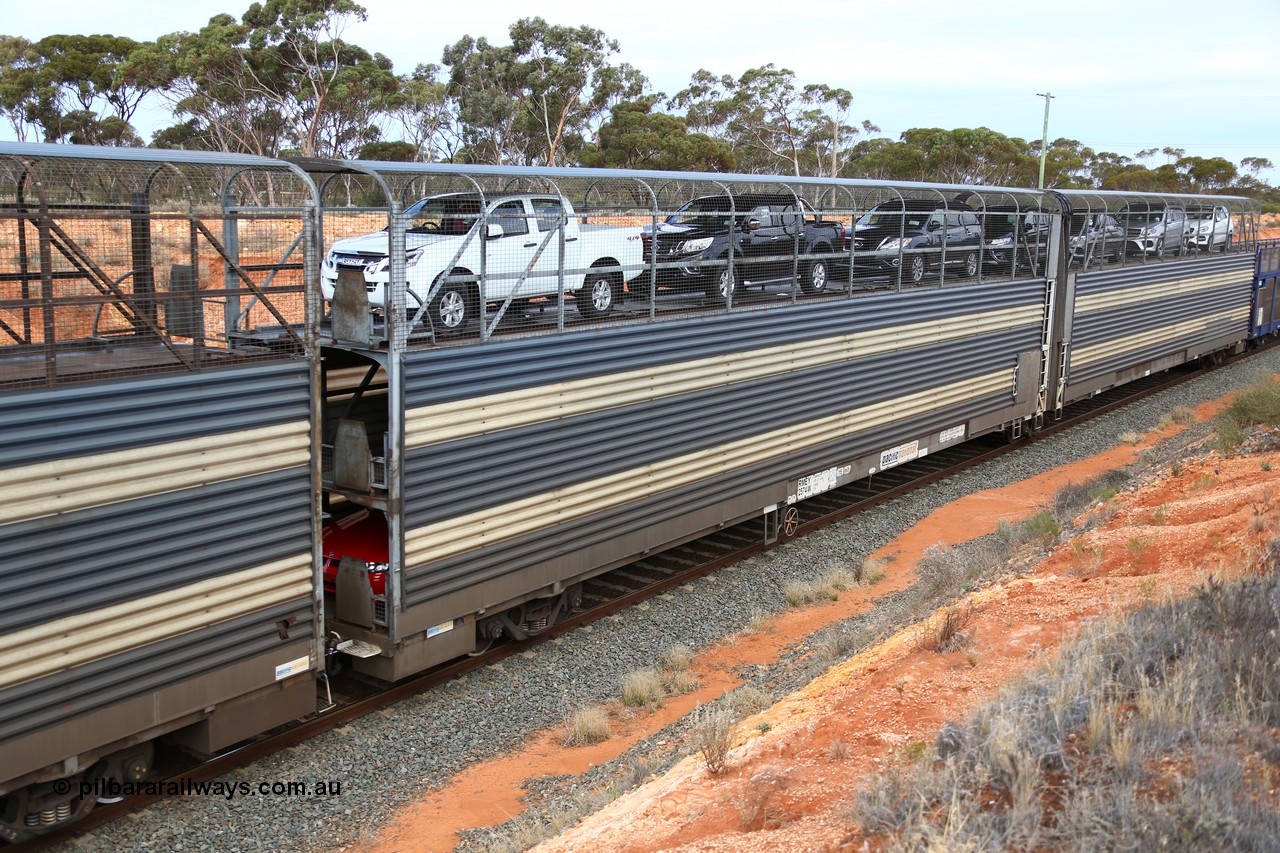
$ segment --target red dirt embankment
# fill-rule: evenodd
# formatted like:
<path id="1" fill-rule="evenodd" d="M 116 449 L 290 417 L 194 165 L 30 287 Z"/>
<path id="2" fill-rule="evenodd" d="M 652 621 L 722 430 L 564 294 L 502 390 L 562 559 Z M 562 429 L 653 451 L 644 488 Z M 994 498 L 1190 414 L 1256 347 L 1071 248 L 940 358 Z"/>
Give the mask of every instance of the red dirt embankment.
<path id="1" fill-rule="evenodd" d="M 1117 508 L 1110 521 L 1075 543 L 1065 543 L 1025 575 L 973 593 L 972 643 L 961 653 L 937 654 L 916 641 L 922 627 L 909 629 L 835 667 L 803 689 L 737 725 L 726 772 L 713 777 L 698 756 L 690 757 L 538 849 L 542 851 L 610 850 L 614 851 L 840 849 L 856 831 L 847 814 L 857 779 L 933 741 L 943 721 L 962 718 L 1053 651 L 1082 624 L 1156 598 L 1184 595 L 1210 573 L 1241 565 L 1276 532 L 1269 488 L 1277 486 L 1270 467 L 1280 470 L 1280 452 L 1223 459 L 1213 455 L 1116 498 Z M 736 686 L 735 667 L 776 662 L 784 650 L 823 626 L 866 610 L 873 599 L 912 583 L 915 563 L 929 545 L 960 542 L 994 531 L 999 521 L 1023 521 L 1046 506 L 1065 483 L 1082 482 L 1132 461 L 1144 448 L 1182 428 L 1174 425 L 1098 456 L 1001 489 L 972 494 L 938 510 L 885 548 L 887 578 L 873 587 L 848 590 L 828 604 L 787 612 L 763 631 L 734 638 L 701 653 L 693 668 L 702 685 L 694 693 L 669 699 L 660 711 L 615 723 L 614 736 L 602 744 L 562 748 L 560 732 L 543 732 L 518 752 L 474 767 L 400 813 L 370 851 L 444 851 L 456 845 L 458 829 L 499 824 L 522 810 L 523 785 L 534 775 L 578 773 L 613 757 L 697 706 Z M 1262 531 L 1251 519 L 1261 512 L 1270 520 Z M 1203 406 L 1196 416 L 1210 418 L 1215 407 Z"/>

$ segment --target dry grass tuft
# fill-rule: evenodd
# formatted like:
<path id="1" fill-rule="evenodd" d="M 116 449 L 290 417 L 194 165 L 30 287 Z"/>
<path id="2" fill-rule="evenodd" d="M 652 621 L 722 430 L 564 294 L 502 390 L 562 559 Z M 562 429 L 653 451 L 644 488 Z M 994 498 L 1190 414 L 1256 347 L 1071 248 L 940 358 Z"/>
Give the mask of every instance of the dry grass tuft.
<path id="1" fill-rule="evenodd" d="M 608 739 L 611 735 L 609 715 L 604 707 L 596 705 L 575 709 L 564 722 L 565 732 L 564 745 L 570 747 L 598 743 Z"/>
<path id="2" fill-rule="evenodd" d="M 870 586 L 880 582 L 886 575 L 886 567 L 889 562 L 888 558 L 883 557 L 874 559 L 869 558 L 856 565 L 852 572 L 854 583 L 859 586 Z"/>
<path id="3" fill-rule="evenodd" d="M 965 630 L 974 617 L 974 608 L 966 603 L 953 606 L 944 608 L 929 630 L 922 637 L 921 647 L 931 649 L 941 654 L 962 650 L 972 642 L 972 636 Z"/>
<path id="4" fill-rule="evenodd" d="M 772 695 L 753 684 L 745 684 L 732 691 L 729 695 L 729 700 L 736 716 L 741 719 L 758 713 L 772 706 L 775 700 Z"/>
<path id="5" fill-rule="evenodd" d="M 853 574 L 841 570 L 831 572 L 819 579 L 811 582 L 791 581 L 784 586 L 784 596 L 790 606 L 804 606 L 820 602 L 838 600 L 840 592 L 858 584 Z"/>
<path id="6" fill-rule="evenodd" d="M 631 707 L 643 707 L 657 703 L 663 698 L 664 694 L 661 678 L 658 672 L 650 668 L 628 672 L 622 679 L 621 697 L 624 705 Z"/>
<path id="7" fill-rule="evenodd" d="M 676 645 L 665 650 L 660 657 L 659 664 L 663 669 L 674 671 L 683 671 L 689 669 L 696 659 L 696 654 L 686 645 Z"/>

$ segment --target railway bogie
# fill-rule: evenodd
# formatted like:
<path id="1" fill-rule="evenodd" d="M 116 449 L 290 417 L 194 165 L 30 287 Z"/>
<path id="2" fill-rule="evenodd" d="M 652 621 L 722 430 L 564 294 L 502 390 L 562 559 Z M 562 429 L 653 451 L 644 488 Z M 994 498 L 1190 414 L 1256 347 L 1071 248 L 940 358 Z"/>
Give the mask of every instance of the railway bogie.
<path id="1" fill-rule="evenodd" d="M 1234 351 L 1273 332 L 1280 251 L 1257 241 L 1258 207 L 1247 199 L 1152 196 L 743 176 L 278 160 L 206 154 L 0 144 L 0 237 L 18 247 L 16 269 L 0 269 L 0 506 L 0 770 L 0 836 L 21 837 L 73 819 L 93 802 L 54 793 L 53 783 L 99 775 L 130 779 L 146 772 L 156 737 L 208 754 L 313 711 L 326 662 L 392 682 L 505 637 L 532 637 L 581 606 L 598 575 L 747 519 L 766 541 L 793 535 L 801 502 L 985 435 L 1024 436 L 1076 399 L 1185 362 Z M 644 257 L 598 273 L 617 283 L 607 313 L 559 287 L 587 272 L 567 267 L 565 211 L 645 245 Z M 1172 208 L 1230 216 L 1229 238 L 1179 255 L 1117 252 L 1108 240 L 1139 213 Z M 534 199 L 490 224 L 485 203 L 446 241 L 415 235 L 400 212 L 416 199 L 453 193 Z M 321 265 L 334 241 L 386 228 L 386 250 L 345 254 L 328 302 L 321 302 Z M 849 237 L 870 210 L 936 219 L 908 224 L 867 250 Z M 699 237 L 673 216 L 688 200 L 723 194 L 725 217 Z M 432 324 L 442 287 L 470 294 L 468 319 L 446 329 Z M 355 266 L 366 261 L 389 286 L 372 306 Z M 729 282 L 715 300 L 678 284 L 710 277 Z M 844 245 L 801 245 L 801 229 L 846 235 Z M 413 265 L 455 271 L 407 288 Z M 954 244 L 951 219 L 984 236 Z M 825 271 L 823 288 L 805 287 L 815 263 Z M 737 199 L 770 199 L 770 204 L 738 211 Z M 435 246 L 473 260 L 428 257 Z M 698 255 L 717 240 L 725 259 Z M 918 255 L 928 275 L 908 276 Z"/>

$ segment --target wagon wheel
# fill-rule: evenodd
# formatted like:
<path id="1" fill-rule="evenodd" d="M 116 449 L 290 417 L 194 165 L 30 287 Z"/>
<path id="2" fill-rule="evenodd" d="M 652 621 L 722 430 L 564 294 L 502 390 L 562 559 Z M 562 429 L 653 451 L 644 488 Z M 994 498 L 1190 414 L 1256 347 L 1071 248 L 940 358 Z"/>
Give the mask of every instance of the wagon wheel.
<path id="1" fill-rule="evenodd" d="M 796 535 L 800 524 L 800 516 L 797 508 L 793 506 L 787 508 L 784 513 L 781 532 L 782 538 L 788 539 Z"/>

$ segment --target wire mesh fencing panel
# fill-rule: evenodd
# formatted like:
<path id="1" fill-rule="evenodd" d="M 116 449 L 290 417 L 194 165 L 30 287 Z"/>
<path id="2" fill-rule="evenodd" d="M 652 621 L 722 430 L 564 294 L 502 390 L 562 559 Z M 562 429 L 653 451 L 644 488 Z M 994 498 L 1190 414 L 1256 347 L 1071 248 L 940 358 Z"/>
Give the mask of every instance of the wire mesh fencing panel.
<path id="1" fill-rule="evenodd" d="M 305 176 L 284 164 L 257 158 L 226 158 L 64 146 L 30 146 L 0 144 L 0 387 L 49 386 L 108 377 L 200 368 L 228 362 L 291 357 L 304 350 L 317 301 L 308 311 L 308 254 L 314 278 L 314 192 Z"/>
<path id="2" fill-rule="evenodd" d="M 665 172 L 364 162 L 300 161 L 321 187 L 324 256 L 320 285 L 328 308 L 326 334 L 339 343 L 395 348 L 485 341 L 495 336 L 558 333 L 599 322 L 622 323 L 788 305 L 811 299 L 847 298 L 888 289 L 957 285 L 995 279 L 1046 275 L 1052 218 L 1059 205 L 1047 192 L 848 180 Z"/>
<path id="3" fill-rule="evenodd" d="M 1103 267 L 1154 264 L 1185 259 L 1255 251 L 1260 225 L 1260 207 L 1251 199 L 1229 196 L 1078 191 L 1063 191 L 1062 195 L 1070 202 L 1071 214 L 1068 223 L 1069 268 L 1083 270 Z"/>

